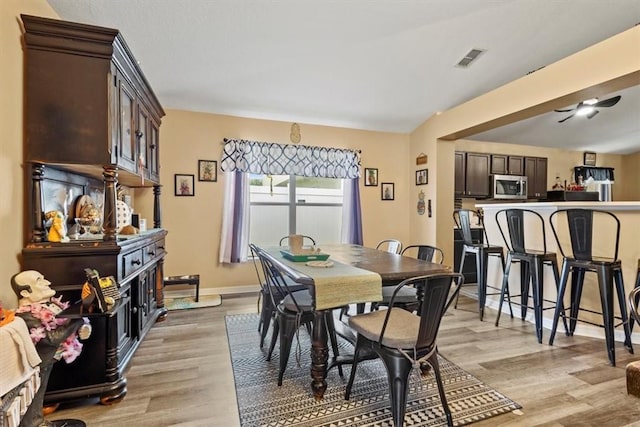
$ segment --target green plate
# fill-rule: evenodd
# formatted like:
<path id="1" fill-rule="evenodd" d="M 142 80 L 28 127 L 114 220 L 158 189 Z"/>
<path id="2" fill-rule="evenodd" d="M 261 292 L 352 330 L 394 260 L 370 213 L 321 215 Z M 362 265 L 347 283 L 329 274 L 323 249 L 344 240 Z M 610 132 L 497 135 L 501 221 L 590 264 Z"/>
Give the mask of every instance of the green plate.
<path id="1" fill-rule="evenodd" d="M 280 251 L 285 258 L 295 262 L 305 262 L 315 260 L 323 261 L 328 259 L 330 255 L 325 253 L 320 252 L 311 254 L 294 254 L 290 252 L 285 250 Z"/>

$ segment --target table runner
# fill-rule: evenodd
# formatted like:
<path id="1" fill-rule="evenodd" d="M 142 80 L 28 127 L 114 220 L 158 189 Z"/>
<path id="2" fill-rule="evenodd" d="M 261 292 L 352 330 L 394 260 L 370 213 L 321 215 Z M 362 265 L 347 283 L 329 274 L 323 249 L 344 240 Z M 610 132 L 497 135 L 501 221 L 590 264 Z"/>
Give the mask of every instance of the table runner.
<path id="1" fill-rule="evenodd" d="M 376 273 L 332 260 L 333 266 L 328 268 L 307 266 L 304 262 L 295 262 L 284 258 L 280 251 L 282 248 L 266 248 L 267 252 L 282 263 L 313 279 L 315 291 L 315 309 L 320 310 L 335 308 L 350 304 L 378 301 L 382 301 L 382 283 L 381 276 Z"/>

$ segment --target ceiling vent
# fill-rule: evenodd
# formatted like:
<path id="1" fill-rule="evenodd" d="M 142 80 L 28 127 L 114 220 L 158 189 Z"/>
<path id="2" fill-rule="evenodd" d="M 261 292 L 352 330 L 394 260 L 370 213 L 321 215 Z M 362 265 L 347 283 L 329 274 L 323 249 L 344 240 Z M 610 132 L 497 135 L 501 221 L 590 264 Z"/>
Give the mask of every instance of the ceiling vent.
<path id="1" fill-rule="evenodd" d="M 477 49 L 471 49 L 456 65 L 457 67 L 468 68 L 472 62 L 476 60 L 485 50 Z"/>

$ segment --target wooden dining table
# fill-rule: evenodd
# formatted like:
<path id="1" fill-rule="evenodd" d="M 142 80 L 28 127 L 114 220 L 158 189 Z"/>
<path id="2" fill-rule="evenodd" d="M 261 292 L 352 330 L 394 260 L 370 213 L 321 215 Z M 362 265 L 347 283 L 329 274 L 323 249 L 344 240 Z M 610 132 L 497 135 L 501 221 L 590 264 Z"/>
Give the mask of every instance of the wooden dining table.
<path id="1" fill-rule="evenodd" d="M 337 268 L 312 269 L 303 262 L 294 262 L 284 257 L 281 252 L 287 247 L 264 247 L 267 256 L 282 272 L 296 282 L 308 286 L 316 304 L 311 339 L 311 388 L 316 399 L 322 399 L 327 387 L 326 379 L 328 367 L 328 359 L 327 330 L 324 324 L 325 311 L 340 308 L 347 304 L 359 304 L 370 301 L 381 301 L 381 286 L 393 286 L 405 279 L 417 276 L 447 272 L 451 271 L 450 267 L 443 265 L 352 244 L 332 244 L 321 246 L 321 252 L 330 255 L 329 260 L 333 261 Z M 330 295 L 321 295 L 325 288 Z M 349 274 L 345 281 L 344 271 Z M 357 275 L 356 281 L 350 279 Z M 335 299 L 337 291 L 339 295 Z M 362 274 L 358 274 L 360 269 Z"/>

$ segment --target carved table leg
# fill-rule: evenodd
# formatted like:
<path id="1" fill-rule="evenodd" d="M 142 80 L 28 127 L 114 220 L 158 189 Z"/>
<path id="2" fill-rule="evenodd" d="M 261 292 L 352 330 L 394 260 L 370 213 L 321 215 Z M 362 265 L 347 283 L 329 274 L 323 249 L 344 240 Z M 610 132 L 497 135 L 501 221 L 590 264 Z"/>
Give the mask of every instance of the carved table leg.
<path id="1" fill-rule="evenodd" d="M 327 387 L 326 381 L 328 361 L 327 330 L 325 323 L 325 313 L 322 311 L 316 311 L 314 314 L 312 338 L 311 361 L 311 373 L 312 381 L 311 385 L 314 396 L 316 400 L 321 400 Z"/>

